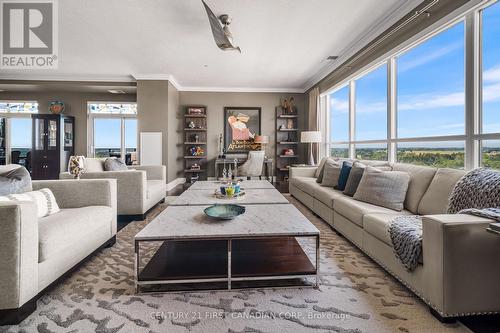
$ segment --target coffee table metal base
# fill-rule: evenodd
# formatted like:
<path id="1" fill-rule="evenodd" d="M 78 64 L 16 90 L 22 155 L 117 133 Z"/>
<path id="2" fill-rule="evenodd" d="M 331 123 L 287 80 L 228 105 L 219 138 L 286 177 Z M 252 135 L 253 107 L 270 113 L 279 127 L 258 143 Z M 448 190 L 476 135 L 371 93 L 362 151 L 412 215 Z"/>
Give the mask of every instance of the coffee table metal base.
<path id="1" fill-rule="evenodd" d="M 186 290 L 211 290 L 267 287 L 318 286 L 319 280 L 319 234 L 318 236 L 245 238 L 190 240 L 162 240 L 135 241 L 135 271 L 136 292 L 168 292 Z M 140 269 L 141 255 L 140 242 L 163 241 L 163 243 L 142 270 Z M 315 238 L 315 264 L 311 261 L 300 245 L 296 238 Z M 304 278 L 314 278 L 314 283 L 307 283 Z"/>

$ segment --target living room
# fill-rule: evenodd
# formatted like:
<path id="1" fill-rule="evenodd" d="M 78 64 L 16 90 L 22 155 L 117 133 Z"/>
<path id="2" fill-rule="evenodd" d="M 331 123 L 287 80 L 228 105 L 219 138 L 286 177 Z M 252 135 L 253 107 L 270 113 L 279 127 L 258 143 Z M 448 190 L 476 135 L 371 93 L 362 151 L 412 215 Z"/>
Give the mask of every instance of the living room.
<path id="1" fill-rule="evenodd" d="M 2 36 L 0 70 L 0 253 L 0 332 L 496 332 L 500 331 L 500 111 L 500 3 L 496 0 L 319 1 L 234 1 L 222 0 L 149 1 L 0 0 Z"/>

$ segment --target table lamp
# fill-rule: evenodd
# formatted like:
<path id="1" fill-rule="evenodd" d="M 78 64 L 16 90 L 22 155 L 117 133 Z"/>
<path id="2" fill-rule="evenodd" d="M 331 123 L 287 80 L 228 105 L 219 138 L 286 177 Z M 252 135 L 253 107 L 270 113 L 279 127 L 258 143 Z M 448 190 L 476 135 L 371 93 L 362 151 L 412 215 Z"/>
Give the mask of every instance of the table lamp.
<path id="1" fill-rule="evenodd" d="M 263 135 L 256 135 L 254 139 L 254 143 L 257 143 L 261 145 L 261 150 L 264 150 L 265 148 L 265 144 L 268 144 L 269 142 L 269 136 Z"/>
<path id="2" fill-rule="evenodd" d="M 312 144 L 321 142 L 321 132 L 319 131 L 305 131 L 301 132 L 301 143 L 309 143 L 310 145 L 309 149 L 310 151 L 309 161 L 309 165 L 315 165 L 315 163 L 312 148 Z"/>

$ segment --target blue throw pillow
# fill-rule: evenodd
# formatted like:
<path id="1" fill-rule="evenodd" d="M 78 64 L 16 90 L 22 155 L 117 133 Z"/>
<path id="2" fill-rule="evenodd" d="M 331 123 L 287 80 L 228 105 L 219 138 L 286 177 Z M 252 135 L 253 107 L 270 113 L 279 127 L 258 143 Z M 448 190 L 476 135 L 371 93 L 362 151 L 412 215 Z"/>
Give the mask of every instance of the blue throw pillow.
<path id="1" fill-rule="evenodd" d="M 344 161 L 342 165 L 338 182 L 338 185 L 334 187 L 336 189 L 342 191 L 345 189 L 347 182 L 352 166 L 352 162 L 346 161 Z"/>

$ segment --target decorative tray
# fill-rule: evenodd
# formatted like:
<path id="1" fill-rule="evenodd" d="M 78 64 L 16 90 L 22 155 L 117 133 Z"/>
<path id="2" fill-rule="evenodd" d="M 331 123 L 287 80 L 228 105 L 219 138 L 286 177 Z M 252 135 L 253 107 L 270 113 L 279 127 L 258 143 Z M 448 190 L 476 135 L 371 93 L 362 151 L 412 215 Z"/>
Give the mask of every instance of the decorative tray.
<path id="1" fill-rule="evenodd" d="M 214 194 L 215 197 L 219 199 L 236 199 L 243 198 L 245 194 L 245 191 L 241 190 L 237 193 L 235 193 L 232 195 L 230 195 L 222 194 L 220 190 L 216 190 Z"/>
<path id="2" fill-rule="evenodd" d="M 218 204 L 210 206 L 204 209 L 204 213 L 209 217 L 214 219 L 223 220 L 229 220 L 234 218 L 245 213 L 245 207 L 243 206 L 232 204 Z"/>

